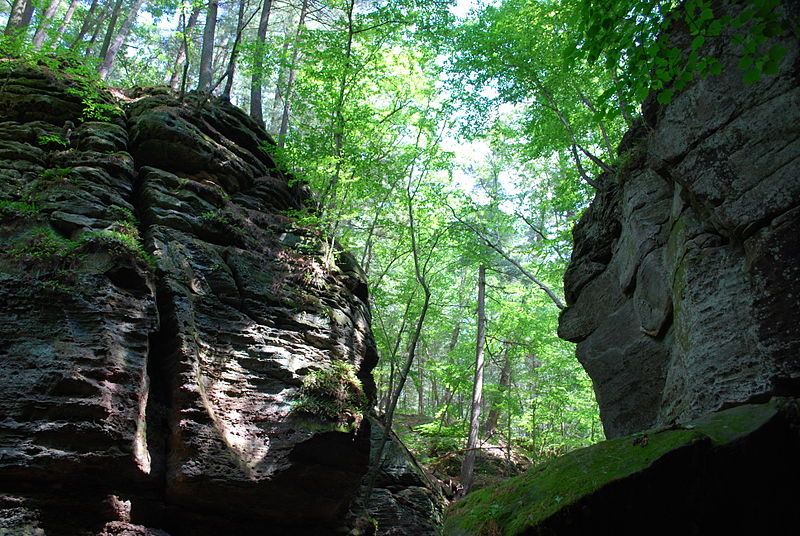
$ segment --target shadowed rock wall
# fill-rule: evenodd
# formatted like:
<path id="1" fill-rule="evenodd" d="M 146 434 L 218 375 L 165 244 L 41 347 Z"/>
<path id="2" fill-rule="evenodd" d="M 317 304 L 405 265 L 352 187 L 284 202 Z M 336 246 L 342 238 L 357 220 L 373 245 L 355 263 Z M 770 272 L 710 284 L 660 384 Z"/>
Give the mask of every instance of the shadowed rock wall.
<path id="1" fill-rule="evenodd" d="M 338 360 L 352 364 L 371 399 L 375 395 L 371 372 L 377 358 L 372 340 L 365 277 L 349 254 L 333 251 L 315 230 L 299 226 L 287 214 L 309 202 L 309 192 L 282 175 L 262 148 L 267 135 L 235 106 L 191 97 L 183 104 L 172 95 L 142 92 L 119 95 L 122 109 L 110 122 L 84 121 L 82 97 L 67 91 L 77 83 L 59 74 L 5 63 L 0 98 L 0 232 L 0 295 L 5 307 L 0 323 L 0 534 L 92 535 L 97 534 L 201 535 L 275 533 L 328 534 L 341 524 L 368 464 L 370 425 L 365 421 L 357 434 L 289 410 L 305 375 Z"/>
<path id="2" fill-rule="evenodd" d="M 620 147 L 622 165 L 616 176 L 605 176 L 592 204 L 574 230 L 575 249 L 564 281 L 568 307 L 560 317 L 559 336 L 578 343 L 577 355 L 593 381 L 608 438 L 690 419 L 731 405 L 800 393 L 800 104 L 800 48 L 796 34 L 788 34 L 773 40 L 788 50 L 779 76 L 765 76 L 753 85 L 746 84 L 737 65 L 741 54 L 730 43 L 730 34 L 707 40 L 706 51 L 715 53 L 724 63 L 724 73 L 695 82 L 664 108 L 650 102 L 644 106 L 644 121 L 626 135 Z M 688 51 L 690 37 L 678 29 L 675 42 Z M 796 2 L 785 2 L 783 9 L 793 9 L 796 20 Z"/>

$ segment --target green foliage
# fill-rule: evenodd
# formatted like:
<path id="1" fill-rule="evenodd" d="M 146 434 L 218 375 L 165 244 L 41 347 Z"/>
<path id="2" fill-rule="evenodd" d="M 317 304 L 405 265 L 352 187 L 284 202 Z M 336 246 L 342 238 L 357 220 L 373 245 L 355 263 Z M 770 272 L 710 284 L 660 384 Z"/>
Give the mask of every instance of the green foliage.
<path id="1" fill-rule="evenodd" d="M 746 83 L 754 83 L 763 76 L 776 74 L 787 51 L 783 46 L 769 43 L 771 39 L 797 27 L 797 22 L 789 19 L 781 8 L 779 0 L 744 0 L 737 2 L 734 9 L 725 13 L 711 0 L 688 0 L 677 5 L 673 0 L 582 0 L 576 16 L 582 36 L 567 49 L 567 61 L 584 60 L 593 63 L 599 60 L 610 70 L 619 70 L 619 82 L 616 89 L 625 96 L 630 107 L 642 101 L 651 92 L 656 92 L 660 103 L 667 104 L 693 80 L 722 73 L 723 65 L 721 59 L 714 56 L 707 43 L 724 34 L 733 33 L 732 44 L 740 49 L 742 55 L 738 65 Z M 691 40 L 687 51 L 683 43 L 677 43 L 670 37 L 670 30 L 680 26 L 688 28 Z"/>
<path id="2" fill-rule="evenodd" d="M 360 380 L 357 378 L 355 368 L 351 363 L 342 361 L 332 361 L 328 367 L 310 372 L 304 378 L 292 410 L 295 414 L 311 416 L 321 420 L 334 423 L 336 427 L 343 430 L 352 431 L 358 429 L 368 402 Z"/>
<path id="3" fill-rule="evenodd" d="M 57 146 L 65 148 L 67 147 L 67 142 L 63 138 L 59 136 L 49 135 L 40 135 L 37 140 L 37 143 L 41 146 L 45 147 L 52 146 Z"/>
<path id="4" fill-rule="evenodd" d="M 139 240 L 138 231 L 135 227 L 131 227 L 129 222 L 115 222 L 116 230 L 108 230 L 90 231 L 82 234 L 77 246 L 81 251 L 85 251 L 97 248 L 103 249 L 115 257 L 131 258 L 143 264 L 151 269 L 155 270 L 157 263 L 156 259 L 145 251 Z"/>
<path id="5" fill-rule="evenodd" d="M 20 218 L 25 219 L 30 219 L 34 218 L 39 214 L 40 210 L 35 204 L 30 203 L 6 200 L 0 200 L 0 222 L 4 222 L 12 219 L 16 219 Z"/>

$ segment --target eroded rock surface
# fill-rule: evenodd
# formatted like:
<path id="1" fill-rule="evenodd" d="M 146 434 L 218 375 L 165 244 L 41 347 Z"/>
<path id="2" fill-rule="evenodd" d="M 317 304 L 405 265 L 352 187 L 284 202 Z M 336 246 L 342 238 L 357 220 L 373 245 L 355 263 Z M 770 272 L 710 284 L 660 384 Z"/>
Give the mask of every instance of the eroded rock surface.
<path id="1" fill-rule="evenodd" d="M 312 229 L 300 227 L 287 215 L 310 201 L 310 193 L 281 174 L 262 147 L 268 136 L 242 112 L 228 104 L 191 97 L 184 103 L 163 92 L 130 92 L 111 121 L 85 121 L 81 99 L 66 90 L 75 82 L 56 73 L 5 64 L 0 110 L 0 235 L 5 246 L 0 254 L 0 292 L 4 306 L 0 329 L 0 534 L 160 536 L 276 533 L 333 534 L 340 527 L 367 468 L 370 444 L 367 421 L 355 433 L 325 420 L 296 416 L 291 405 L 305 376 L 338 360 L 352 364 L 369 398 L 375 396 L 371 372 L 377 358 L 372 339 L 364 275 L 349 255 L 335 250 Z"/>
<path id="2" fill-rule="evenodd" d="M 607 437 L 615 437 L 643 429 L 684 421 L 731 405 L 800 393 L 800 129 L 800 45 L 794 33 L 772 41 L 788 50 L 780 73 L 746 85 L 737 64 L 741 54 L 731 46 L 728 34 L 708 41 L 707 47 L 724 61 L 724 73 L 697 81 L 660 110 L 654 101 L 645 106 L 643 122 L 627 134 L 620 148 L 622 164 L 616 176 L 604 176 L 594 201 L 574 231 L 575 249 L 564 281 L 568 307 L 560 318 L 559 336 L 578 343 L 576 354 L 593 380 Z M 689 37 L 676 32 L 676 40 L 688 49 Z"/>

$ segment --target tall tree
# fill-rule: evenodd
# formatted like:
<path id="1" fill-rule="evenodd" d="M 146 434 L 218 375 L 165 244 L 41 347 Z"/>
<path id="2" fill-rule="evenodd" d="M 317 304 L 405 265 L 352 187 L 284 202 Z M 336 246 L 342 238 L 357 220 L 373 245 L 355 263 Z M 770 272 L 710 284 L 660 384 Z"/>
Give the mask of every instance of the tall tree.
<path id="1" fill-rule="evenodd" d="M 475 465 L 476 451 L 478 447 L 481 408 L 483 392 L 486 332 L 486 266 L 482 263 L 479 267 L 478 290 L 478 304 L 477 308 L 478 320 L 478 326 L 476 340 L 476 351 L 475 368 L 470 416 L 470 426 L 466 452 L 461 472 L 461 494 L 466 495 L 471 489 Z"/>
<path id="2" fill-rule="evenodd" d="M 250 116 L 261 125 L 264 126 L 263 111 L 262 81 L 264 76 L 263 69 L 263 65 L 266 46 L 266 38 L 273 1 L 271 0 L 264 0 L 262 5 L 256 37 L 256 41 L 253 56 L 253 60 L 250 91 Z"/>
<path id="3" fill-rule="evenodd" d="M 61 0 L 51 0 L 51 1 L 45 12 L 35 33 L 32 43 L 35 50 L 41 49 L 47 36 L 51 21 L 53 18 L 60 5 Z"/>
<path id="4" fill-rule="evenodd" d="M 108 75 L 112 68 L 120 49 L 127 39 L 132 29 L 144 0 L 134 0 L 130 7 L 126 18 L 110 45 L 107 49 L 101 63 L 98 67 L 98 72 L 101 78 L 105 79 Z"/>
<path id="5" fill-rule="evenodd" d="M 14 0 L 4 32 L 5 36 L 13 36 L 17 34 L 22 30 L 28 27 L 31 20 L 34 8 L 33 0 Z"/>
<path id="6" fill-rule="evenodd" d="M 186 18 L 185 5 L 182 5 L 180 18 L 181 28 L 177 37 L 178 43 L 178 50 L 172 71 L 169 81 L 169 85 L 176 90 L 181 86 L 181 81 L 185 76 L 185 66 L 187 66 L 188 57 L 189 41 L 190 37 L 199 18 L 201 10 L 201 5 L 193 6 L 190 14 L 188 20 Z"/>
<path id="7" fill-rule="evenodd" d="M 218 10 L 218 0 L 209 0 L 202 44 L 198 83 L 198 90 L 202 92 L 210 92 L 212 88 L 213 70 L 213 58 L 215 39 Z"/>
<path id="8" fill-rule="evenodd" d="M 80 0 L 71 0 L 70 4 L 52 42 L 52 47 L 55 48 L 58 46 L 65 33 L 67 28 L 69 25 L 80 2 Z"/>
<path id="9" fill-rule="evenodd" d="M 292 51 L 292 58 L 288 68 L 288 74 L 285 86 L 282 93 L 282 100 L 283 104 L 280 116 L 280 122 L 278 127 L 277 140 L 279 147 L 284 147 L 286 138 L 288 132 L 293 92 L 298 69 L 298 63 L 302 36 L 302 32 L 305 26 L 309 8 L 309 0 L 303 0 L 293 46 Z M 279 95 L 280 87 L 276 88 L 276 95 Z"/>

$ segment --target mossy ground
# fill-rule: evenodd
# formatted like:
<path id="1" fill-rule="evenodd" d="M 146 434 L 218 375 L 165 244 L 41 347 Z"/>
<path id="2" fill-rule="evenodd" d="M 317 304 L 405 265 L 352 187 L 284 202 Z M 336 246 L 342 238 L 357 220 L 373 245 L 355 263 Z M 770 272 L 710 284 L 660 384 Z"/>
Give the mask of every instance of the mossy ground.
<path id="1" fill-rule="evenodd" d="M 463 500 L 452 505 L 447 514 L 444 533 L 449 536 L 481 536 L 529 534 L 536 525 L 565 508 L 613 483 L 642 472 L 669 453 L 702 442 L 710 449 L 731 443 L 757 430 L 777 414 L 776 403 L 740 406 L 699 419 L 678 429 L 658 430 L 603 442 L 571 453 L 534 468 L 521 476 L 510 479 L 501 485 L 472 493 Z"/>

